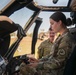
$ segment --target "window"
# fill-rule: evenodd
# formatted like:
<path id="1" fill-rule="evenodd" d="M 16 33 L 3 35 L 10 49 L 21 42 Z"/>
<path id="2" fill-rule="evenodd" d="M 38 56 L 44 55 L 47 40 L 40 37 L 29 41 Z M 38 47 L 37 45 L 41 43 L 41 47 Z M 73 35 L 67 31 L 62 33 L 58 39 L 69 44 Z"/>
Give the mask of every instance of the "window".
<path id="1" fill-rule="evenodd" d="M 0 0 L 0 10 L 1 10 L 10 2 L 12 1 L 10 0 Z"/>
<path id="2" fill-rule="evenodd" d="M 19 24 L 23 27 L 24 27 L 26 23 L 33 14 L 35 12 L 25 7 L 13 13 L 9 18 L 11 18 L 14 22 Z"/>

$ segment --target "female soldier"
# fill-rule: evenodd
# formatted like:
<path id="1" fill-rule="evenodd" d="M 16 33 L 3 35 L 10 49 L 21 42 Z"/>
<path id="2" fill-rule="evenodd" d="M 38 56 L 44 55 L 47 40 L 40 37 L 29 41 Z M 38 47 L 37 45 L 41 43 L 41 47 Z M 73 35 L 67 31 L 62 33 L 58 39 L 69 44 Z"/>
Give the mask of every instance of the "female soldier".
<path id="1" fill-rule="evenodd" d="M 20 67 L 20 71 L 22 75 L 35 75 L 36 72 L 38 75 L 63 75 L 64 68 L 66 63 L 66 61 L 69 57 L 72 51 L 73 43 L 74 43 L 72 39 L 72 36 L 67 28 L 67 25 L 70 23 L 66 23 L 69 21 L 66 21 L 66 19 L 65 15 L 61 12 L 56 12 L 50 16 L 50 23 L 52 28 L 55 33 L 60 33 L 60 35 L 55 41 L 52 47 L 52 52 L 48 55 L 44 57 L 39 60 L 37 60 L 33 58 L 29 58 L 30 64 L 26 65 L 23 63 L 22 63 Z"/>

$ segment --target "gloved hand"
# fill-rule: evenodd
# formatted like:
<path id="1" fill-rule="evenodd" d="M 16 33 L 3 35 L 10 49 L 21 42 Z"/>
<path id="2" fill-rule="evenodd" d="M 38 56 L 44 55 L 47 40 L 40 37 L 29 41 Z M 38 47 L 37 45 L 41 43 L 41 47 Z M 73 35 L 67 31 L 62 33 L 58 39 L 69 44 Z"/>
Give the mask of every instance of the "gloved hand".
<path id="1" fill-rule="evenodd" d="M 16 24 L 18 28 L 17 37 L 19 38 L 20 36 L 24 36 L 22 37 L 26 36 L 26 35 L 22 27 L 18 24 Z"/>

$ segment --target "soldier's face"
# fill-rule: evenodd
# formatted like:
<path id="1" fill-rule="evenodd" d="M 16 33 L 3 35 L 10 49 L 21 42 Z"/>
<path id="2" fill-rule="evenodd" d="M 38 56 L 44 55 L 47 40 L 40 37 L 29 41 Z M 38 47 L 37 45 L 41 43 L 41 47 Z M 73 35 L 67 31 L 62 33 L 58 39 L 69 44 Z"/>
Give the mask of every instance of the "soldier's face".
<path id="1" fill-rule="evenodd" d="M 56 33 L 60 31 L 60 22 L 57 22 L 52 19 L 50 19 L 50 23 L 53 31 Z"/>
<path id="2" fill-rule="evenodd" d="M 49 38 L 51 42 L 53 42 L 55 35 L 55 34 L 53 30 L 49 30 Z"/>

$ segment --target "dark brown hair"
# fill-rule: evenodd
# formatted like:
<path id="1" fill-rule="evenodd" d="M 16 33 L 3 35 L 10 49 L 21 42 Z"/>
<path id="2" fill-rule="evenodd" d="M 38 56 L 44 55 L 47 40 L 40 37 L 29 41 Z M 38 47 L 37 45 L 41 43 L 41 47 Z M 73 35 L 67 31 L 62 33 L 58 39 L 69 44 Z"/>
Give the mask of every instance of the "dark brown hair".
<path id="1" fill-rule="evenodd" d="M 60 20 L 62 21 L 62 23 L 66 26 L 70 26 L 68 25 L 72 24 L 71 19 L 68 18 L 67 20 L 66 17 L 63 13 L 58 11 L 58 12 L 53 13 L 50 17 L 52 19 L 57 22 Z"/>

